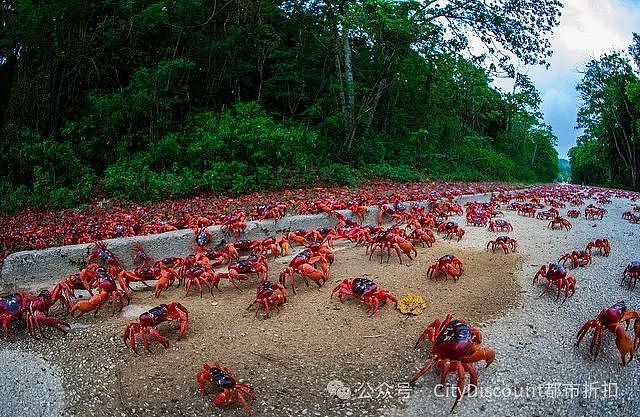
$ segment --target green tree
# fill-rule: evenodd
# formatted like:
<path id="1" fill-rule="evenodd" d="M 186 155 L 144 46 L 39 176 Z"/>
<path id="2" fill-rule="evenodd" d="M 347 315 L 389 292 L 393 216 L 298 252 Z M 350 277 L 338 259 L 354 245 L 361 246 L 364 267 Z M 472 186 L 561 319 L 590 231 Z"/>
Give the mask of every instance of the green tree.
<path id="1" fill-rule="evenodd" d="M 551 52 L 547 38 L 558 19 L 560 3 L 554 0 L 403 1 L 381 0 L 233 0 L 222 2 L 207 0 L 144 0 L 135 2 L 60 0 L 45 2 L 6 0 L 0 3 L 0 164 L 0 190 L 7 190 L 7 210 L 26 204 L 66 206 L 100 195 L 148 201 L 208 191 L 248 192 L 259 188 L 309 184 L 316 180 L 346 184 L 373 176 L 401 179 L 441 178 L 464 179 L 498 178 L 537 181 L 552 179 L 556 170 L 553 132 L 541 123 L 538 95 L 530 80 L 513 72 L 513 63 L 544 64 Z M 491 76 L 515 75 L 515 89 L 507 94 L 491 86 Z M 629 104 L 636 106 L 637 88 L 631 82 L 627 90 Z"/>
<path id="2" fill-rule="evenodd" d="M 631 65 L 629 58 L 621 53 L 617 52 L 605 55 L 588 63 L 582 80 L 577 87 L 583 102 L 578 114 L 578 127 L 584 128 L 582 139 L 600 141 L 607 150 L 605 154 L 614 181 L 635 189 L 639 187 L 640 161 L 639 156 L 640 146 L 637 123 L 640 118 L 640 102 L 637 95 L 638 75 Z M 592 149 L 594 145 L 590 145 L 582 149 Z"/>
<path id="3" fill-rule="evenodd" d="M 571 177 L 573 182 L 583 184 L 606 185 L 611 185 L 612 177 L 610 167 L 607 162 L 607 150 L 603 142 L 593 138 L 582 138 L 576 146 L 570 149 L 569 154 L 571 169 Z"/>

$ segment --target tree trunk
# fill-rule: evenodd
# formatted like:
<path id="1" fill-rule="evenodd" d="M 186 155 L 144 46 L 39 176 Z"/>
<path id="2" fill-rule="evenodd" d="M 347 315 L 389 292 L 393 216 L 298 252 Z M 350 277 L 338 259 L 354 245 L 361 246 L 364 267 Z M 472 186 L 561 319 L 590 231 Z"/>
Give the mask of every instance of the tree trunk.
<path id="1" fill-rule="evenodd" d="M 344 118 L 345 116 L 346 147 L 348 151 L 351 148 L 355 134 L 356 127 L 354 117 L 355 98 L 354 95 L 354 82 L 351 55 L 351 49 L 348 30 L 344 21 L 341 22 L 342 28 L 342 40 L 344 64 L 344 81 L 343 79 L 346 103 Z"/>
<path id="2" fill-rule="evenodd" d="M 349 107 L 347 99 L 345 78 L 343 68 L 344 66 L 341 58 L 343 57 L 345 49 L 343 36 L 345 32 L 340 30 L 341 23 L 336 15 L 331 1 L 325 0 L 325 4 L 329 20 L 331 22 L 330 26 L 335 50 L 335 57 L 334 62 L 336 74 L 336 78 L 338 85 L 338 96 L 343 116 L 344 124 L 343 128 L 344 132 L 344 145 L 349 145 L 351 130 L 348 121 Z M 351 51 L 349 46 L 348 50 L 349 54 L 349 71 L 352 71 L 351 66 Z M 344 8 L 340 5 L 338 13 Z M 353 78 L 352 73 L 350 78 Z"/>
<path id="3" fill-rule="evenodd" d="M 371 108 L 370 109 L 366 126 L 364 133 L 365 137 L 368 132 L 372 124 L 375 113 L 381 97 L 384 90 L 386 88 L 387 80 L 386 78 L 382 78 L 378 84 Z"/>

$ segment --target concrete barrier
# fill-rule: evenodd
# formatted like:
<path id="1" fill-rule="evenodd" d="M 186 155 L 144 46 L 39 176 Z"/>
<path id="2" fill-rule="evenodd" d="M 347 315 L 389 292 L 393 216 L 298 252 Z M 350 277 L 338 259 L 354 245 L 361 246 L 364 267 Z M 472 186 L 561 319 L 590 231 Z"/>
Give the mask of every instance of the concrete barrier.
<path id="1" fill-rule="evenodd" d="M 38 288 L 51 286 L 55 282 L 66 276 L 77 272 L 86 265 L 86 257 L 95 245 L 91 244 L 71 245 L 40 250 L 24 251 L 11 254 L 5 259 L 0 278 L 0 284 L 7 284 L 27 288 Z M 131 267 L 131 250 L 133 242 L 140 242 L 148 254 L 157 259 L 173 256 L 183 257 L 193 252 L 190 248 L 194 241 L 194 232 L 187 229 L 158 234 L 103 240 L 112 252 L 123 260 L 127 268 Z M 246 232 L 241 235 L 240 239 L 263 239 L 267 237 L 285 234 L 294 229 L 311 229 L 335 226 L 336 218 L 323 213 L 314 215 L 301 215 L 287 216 L 279 220 L 248 221 Z M 206 229 L 213 235 L 212 247 L 233 240 L 231 236 L 223 231 L 220 226 L 212 226 Z M 488 201 L 491 193 L 459 196 L 456 200 L 460 205 L 473 200 Z M 379 208 L 371 206 L 365 216 L 363 224 L 375 224 Z M 350 220 L 358 221 L 349 210 L 338 211 Z M 425 204 L 428 202 L 424 201 L 417 204 Z"/>

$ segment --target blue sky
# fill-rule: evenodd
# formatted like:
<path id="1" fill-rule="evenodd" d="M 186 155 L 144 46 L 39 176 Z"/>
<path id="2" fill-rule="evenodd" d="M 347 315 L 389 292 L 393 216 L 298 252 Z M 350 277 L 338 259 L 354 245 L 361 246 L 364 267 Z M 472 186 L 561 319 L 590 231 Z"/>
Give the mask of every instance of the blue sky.
<path id="1" fill-rule="evenodd" d="M 531 67 L 519 67 L 518 71 L 528 74 L 540 92 L 545 122 L 551 125 L 558 139 L 558 150 L 560 158 L 567 158 L 567 152 L 575 143 L 580 131 L 575 129 L 577 111 L 580 106 L 580 100 L 575 87 L 582 77 L 580 73 L 589 59 L 597 58 L 606 53 L 616 50 L 626 50 L 631 42 L 633 32 L 640 33 L 640 0 L 563 0 L 563 7 L 559 25 L 550 37 L 554 54 L 550 61 L 551 66 L 548 70 L 541 66 Z M 500 87 L 506 88 L 506 80 L 498 80 L 494 83 Z"/>
<path id="2" fill-rule="evenodd" d="M 580 132 L 575 129 L 577 111 L 580 105 L 580 100 L 575 88 L 581 77 L 580 72 L 590 58 L 596 58 L 605 53 L 615 50 L 626 49 L 631 42 L 633 32 L 640 33 L 640 0 L 568 0 L 562 2 L 564 6 L 559 24 L 551 38 L 554 53 L 549 70 L 539 67 L 528 68 L 523 71 L 529 75 L 540 92 L 545 122 L 551 125 L 558 138 L 558 149 L 560 158 L 566 158 L 568 150 L 573 146 Z"/>

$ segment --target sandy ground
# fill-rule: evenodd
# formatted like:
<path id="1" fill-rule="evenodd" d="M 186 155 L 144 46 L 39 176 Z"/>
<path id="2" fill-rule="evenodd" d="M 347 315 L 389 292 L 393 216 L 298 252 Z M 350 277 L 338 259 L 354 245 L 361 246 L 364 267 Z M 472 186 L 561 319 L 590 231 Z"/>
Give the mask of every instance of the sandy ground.
<path id="1" fill-rule="evenodd" d="M 638 416 L 640 403 L 640 369 L 637 358 L 623 368 L 612 334 L 607 333 L 596 361 L 591 360 L 588 353 L 589 334 L 579 348 L 575 347 L 577 331 L 585 321 L 596 317 L 599 311 L 624 299 L 629 309 L 640 310 L 637 286 L 633 292 L 619 285 L 625 265 L 640 258 L 640 227 L 621 219 L 622 212 L 630 210 L 633 205 L 627 200 L 613 199 L 613 203 L 606 206 L 608 213 L 603 220 L 588 221 L 581 217 L 572 221 L 574 226 L 570 231 L 550 230 L 545 227 L 548 222 L 518 216 L 509 211 L 505 218 L 514 225 L 515 230 L 509 234 L 519 240 L 519 250 L 525 255 L 524 268 L 518 277 L 524 291 L 517 308 L 483 328 L 484 344 L 497 352 L 496 361 L 488 368 L 479 367 L 479 386 L 487 391 L 479 392 L 475 398 L 464 398 L 455 411 L 457 416 Z M 608 237 L 613 247 L 610 258 L 595 255 L 591 266 L 570 271 L 577 279 L 577 293 L 562 306 L 549 295 L 538 298 L 541 287 L 532 286 L 532 278 L 541 264 L 556 261 L 563 253 L 576 249 L 583 249 L 588 241 L 598 237 Z M 438 381 L 437 373 L 433 372 L 421 379 L 421 387 L 414 391 L 401 410 L 387 409 L 387 414 L 395 416 L 434 416 L 447 414 L 455 397 L 437 398 L 434 388 Z M 465 246 L 477 247 L 483 243 L 490 231 L 467 228 L 468 233 L 463 240 Z M 438 396 L 446 394 L 439 390 Z"/>
<path id="2" fill-rule="evenodd" d="M 39 355 L 19 350 L 7 349 L 0 349 L 0 357 L 2 365 L 2 372 L 0 380 L 0 415 L 7 416 L 19 415 L 45 417 L 62 415 L 64 408 L 64 391 L 62 385 L 62 381 L 59 369 Z"/>
<path id="3" fill-rule="evenodd" d="M 624 298 L 630 308 L 638 309 L 638 293 L 619 286 L 622 271 L 629 261 L 640 258 L 640 227 L 619 218 L 632 205 L 626 200 L 613 200 L 603 221 L 572 220 L 574 227 L 571 231 L 548 230 L 545 221 L 521 217 L 507 211 L 505 218 L 516 227 L 511 235 L 519 241 L 519 254 L 486 253 L 486 242 L 498 236 L 484 228 L 467 227 L 463 241 L 450 243 L 439 240 L 433 248 L 418 248 L 418 258 L 400 265 L 396 257 L 388 264 L 368 259 L 363 248 L 338 247 L 331 280 L 322 288 L 298 286 L 298 295 L 290 293 L 289 303 L 266 320 L 244 310 L 255 294 L 255 279 L 243 284 L 243 293 L 224 284 L 222 294 L 185 297 L 183 289 L 173 289 L 156 301 L 148 291 L 136 292 L 131 306 L 115 317 L 106 312 L 72 321 L 74 329 L 66 336 L 50 332 L 50 340 L 31 340 L 22 326 L 14 325 L 11 339 L 1 342 L 0 360 L 8 377 L 2 378 L 0 415 L 94 416 L 173 415 L 180 416 L 245 415 L 241 409 L 220 410 L 198 392 L 194 377 L 203 362 L 221 361 L 255 388 L 254 416 L 314 415 L 319 416 L 438 416 L 448 414 L 454 399 L 444 391 L 433 392 L 439 378 L 433 371 L 423 377 L 414 389 L 406 388 L 407 379 L 428 360 L 429 348 L 413 349 L 414 342 L 427 323 L 450 312 L 481 329 L 485 345 L 497 350 L 496 360 L 489 368 L 479 367 L 479 387 L 488 389 L 473 398 L 463 398 L 453 414 L 467 416 L 572 416 L 595 415 L 637 416 L 640 400 L 638 360 L 622 368 L 612 335 L 607 334 L 596 363 L 588 357 L 588 339 L 578 350 L 574 346 L 576 333 L 582 322 L 595 317 L 600 310 Z M 147 308 L 173 300 L 182 302 L 190 311 L 190 326 L 185 338 L 166 349 L 153 344 L 154 353 L 137 356 L 122 344 L 121 333 L 125 325 Z M 557 260 L 564 252 L 581 248 L 595 237 L 608 237 L 614 246 L 610 257 L 595 256 L 591 266 L 571 271 L 577 279 L 577 293 L 562 306 L 530 283 L 539 265 Z M 420 317 L 404 316 L 387 304 L 370 319 L 365 306 L 352 299 L 342 303 L 328 297 L 332 288 L 344 277 L 368 276 L 400 297 L 410 291 L 425 296 L 429 307 Z M 439 256 L 452 252 L 465 262 L 466 273 L 458 282 L 428 281 L 425 271 Z M 5 398 L 20 398 L 27 380 L 44 385 L 28 407 L 18 408 Z M 15 355 L 36 358 L 27 365 L 42 372 L 24 371 Z M 270 264 L 270 279 L 274 281 L 287 259 Z M 161 324 L 161 333 L 175 340 L 177 325 Z"/>
<path id="4" fill-rule="evenodd" d="M 121 315 L 111 316 L 107 311 L 73 320 L 74 330 L 65 336 L 51 333 L 51 341 L 33 341 L 18 324 L 8 344 L 9 348 L 37 354 L 60 370 L 65 390 L 65 414 L 74 416 L 153 415 L 243 415 L 238 407 L 224 412 L 212 406 L 212 397 L 204 397 L 198 392 L 195 377 L 203 361 L 213 362 L 219 360 L 253 385 L 257 399 L 253 404 L 254 415 L 376 415 L 378 409 L 398 400 L 388 395 L 363 402 L 356 398 L 366 391 L 382 386 L 395 395 L 411 375 L 413 365 L 427 359 L 424 352 L 412 349 L 416 337 L 432 318 L 454 312 L 477 324 L 497 315 L 513 305 L 521 290 L 515 274 L 521 267 L 522 257 L 517 253 L 508 255 L 461 248 L 461 244 L 440 242 L 431 248 L 418 248 L 418 258 L 399 264 L 397 257 L 388 263 L 370 260 L 362 247 L 341 246 L 337 248 L 330 282 L 320 289 L 298 284 L 297 294 L 289 293 L 289 303 L 266 319 L 245 310 L 255 295 L 255 279 L 242 284 L 245 289 L 242 293 L 223 283 L 223 293 L 201 297 L 193 292 L 185 298 L 184 288 L 170 290 L 158 300 L 148 291 L 136 291 L 133 303 Z M 160 303 L 174 300 L 184 303 L 190 313 L 190 327 L 185 338 L 166 349 L 152 344 L 153 353 L 136 356 L 120 339 L 124 326 L 142 312 Z M 370 277 L 399 297 L 410 291 L 424 296 L 429 307 L 419 316 L 404 316 L 390 304 L 384 305 L 374 317 L 368 317 L 365 305 L 351 298 L 342 303 L 330 297 L 331 289 L 345 277 Z M 452 252 L 464 262 L 467 270 L 458 282 L 427 279 L 427 267 L 441 256 Z M 338 380 L 352 390 L 350 402 L 339 398 L 326 389 Z M 269 278 L 274 281 L 289 257 L 271 263 Z M 161 332 L 173 340 L 177 334 L 176 324 L 161 324 Z"/>

